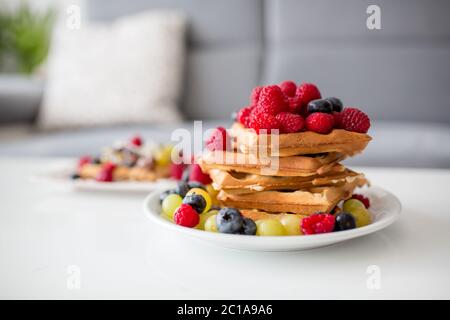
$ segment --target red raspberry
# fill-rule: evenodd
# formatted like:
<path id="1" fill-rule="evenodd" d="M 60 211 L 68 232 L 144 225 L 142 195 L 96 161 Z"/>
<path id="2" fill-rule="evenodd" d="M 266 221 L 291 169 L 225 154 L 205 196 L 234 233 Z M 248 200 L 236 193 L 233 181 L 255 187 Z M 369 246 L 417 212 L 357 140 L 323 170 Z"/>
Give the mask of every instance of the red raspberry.
<path id="1" fill-rule="evenodd" d="M 302 116 L 295 114 L 287 112 L 282 112 L 282 113 L 277 114 L 276 119 L 278 119 L 280 123 L 280 128 L 282 133 L 290 133 L 299 132 L 304 126 L 304 120 Z"/>
<path id="2" fill-rule="evenodd" d="M 341 113 L 339 112 L 332 112 L 332 113 L 334 120 L 334 128 L 339 129 L 341 128 Z"/>
<path id="3" fill-rule="evenodd" d="M 133 137 L 132 138 L 130 141 L 131 144 L 135 146 L 139 146 L 138 147 L 142 145 L 142 138 L 139 136 L 137 135 Z"/>
<path id="4" fill-rule="evenodd" d="M 174 220 L 176 224 L 186 227 L 192 228 L 196 226 L 199 222 L 200 218 L 199 215 L 190 205 L 186 204 L 182 204 L 177 209 L 174 214 Z"/>
<path id="5" fill-rule="evenodd" d="M 248 106 L 243 108 L 238 112 L 237 117 L 237 121 L 246 127 L 249 127 L 249 118 L 251 111 L 255 108 L 252 106 Z"/>
<path id="6" fill-rule="evenodd" d="M 83 166 L 92 162 L 92 158 L 91 157 L 86 155 L 87 156 L 83 156 L 79 158 L 78 163 L 78 169 L 82 168 Z"/>
<path id="7" fill-rule="evenodd" d="M 256 106 L 259 100 L 260 94 L 261 91 L 263 87 L 262 86 L 258 86 L 253 89 L 251 94 L 250 99 L 251 106 Z"/>
<path id="8" fill-rule="evenodd" d="M 288 97 L 287 100 L 288 107 L 290 112 L 295 113 L 300 113 L 302 108 L 301 107 L 302 105 L 299 96 L 295 96 L 293 97 Z"/>
<path id="9" fill-rule="evenodd" d="M 287 104 L 285 100 L 284 96 L 280 88 L 276 85 L 269 85 L 271 86 L 266 86 L 262 88 L 257 105 L 257 109 L 262 112 L 267 113 L 271 115 L 275 115 L 279 113 L 287 110 Z"/>
<path id="10" fill-rule="evenodd" d="M 270 114 L 269 114 L 259 111 L 257 107 L 256 109 L 251 112 L 249 120 L 249 127 L 253 129 L 259 134 L 261 129 L 262 130 L 266 130 L 265 133 L 272 133 L 272 130 L 280 129 L 280 123 L 276 117 Z"/>
<path id="11" fill-rule="evenodd" d="M 362 202 L 367 209 L 370 207 L 370 200 L 366 197 L 360 194 L 353 194 L 351 198 L 354 199 L 356 199 Z"/>
<path id="12" fill-rule="evenodd" d="M 289 80 L 281 83 L 280 83 L 279 87 L 280 87 L 285 96 L 290 97 L 294 97 L 296 93 L 297 87 L 295 83 L 296 82 L 290 81 Z"/>
<path id="13" fill-rule="evenodd" d="M 190 170 L 189 181 L 196 181 L 201 183 L 205 185 L 210 184 L 212 181 L 209 175 L 204 173 L 203 172 L 201 168 L 198 164 L 192 164 Z"/>
<path id="14" fill-rule="evenodd" d="M 108 162 L 109 163 L 105 163 L 100 170 L 95 178 L 96 181 L 101 182 L 112 182 L 113 180 L 113 172 L 116 167 L 116 165 L 112 163 Z"/>
<path id="15" fill-rule="evenodd" d="M 182 163 L 180 164 L 171 163 L 170 168 L 170 177 L 176 180 L 181 180 L 183 173 L 184 170 L 186 166 L 183 164 Z"/>
<path id="16" fill-rule="evenodd" d="M 331 132 L 333 128 L 334 120 L 334 119 L 333 115 L 327 113 L 323 113 L 317 112 L 309 115 L 306 119 L 306 126 L 307 130 L 323 134 L 327 134 Z"/>
<path id="17" fill-rule="evenodd" d="M 103 164 L 102 169 L 104 169 L 106 171 L 110 172 L 114 171 L 115 167 L 116 169 L 116 164 L 115 164 L 111 162 L 106 162 L 108 163 Z"/>
<path id="18" fill-rule="evenodd" d="M 227 133 L 226 129 L 222 127 L 217 127 L 212 133 L 210 137 L 207 139 L 206 144 L 207 149 L 211 151 L 219 150 L 224 151 L 229 150 L 231 145 L 231 139 Z"/>
<path id="19" fill-rule="evenodd" d="M 340 124 L 343 129 L 350 131 L 361 133 L 366 133 L 370 127 L 370 119 L 365 113 L 360 110 L 356 108 L 345 108 L 341 113 L 341 120 Z"/>
<path id="20" fill-rule="evenodd" d="M 317 213 L 319 214 L 314 214 L 304 218 L 301 221 L 301 228 L 304 234 L 308 235 L 313 234 L 325 233 L 332 232 L 334 228 L 335 221 L 335 217 L 333 215 L 326 213 Z"/>
<path id="21" fill-rule="evenodd" d="M 301 103 L 301 109 L 306 109 L 307 104 L 311 101 L 317 99 L 321 99 L 321 94 L 319 90 L 314 84 L 310 83 L 304 83 L 297 87 L 296 96 L 300 99 Z"/>

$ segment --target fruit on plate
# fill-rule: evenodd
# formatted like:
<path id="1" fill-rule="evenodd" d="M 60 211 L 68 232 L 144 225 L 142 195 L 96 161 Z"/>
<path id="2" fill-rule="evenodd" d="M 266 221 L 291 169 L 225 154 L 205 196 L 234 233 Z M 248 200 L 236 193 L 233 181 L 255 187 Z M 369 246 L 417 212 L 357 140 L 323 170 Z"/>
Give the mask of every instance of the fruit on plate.
<path id="1" fill-rule="evenodd" d="M 182 203 L 190 205 L 193 208 L 199 213 L 202 213 L 205 209 L 206 205 L 206 201 L 204 197 L 201 195 L 194 193 L 187 195 L 182 199 Z"/>
<path id="2" fill-rule="evenodd" d="M 365 226 L 371 223 L 371 217 L 370 213 L 362 202 L 356 199 L 349 199 L 344 202 L 343 209 L 344 211 L 349 213 L 354 217 L 356 225 L 357 228 Z"/>
<path id="3" fill-rule="evenodd" d="M 302 232 L 309 235 L 312 234 L 316 234 L 332 232 L 334 228 L 335 222 L 335 218 L 333 215 L 326 213 L 318 213 L 311 215 L 302 219 L 301 224 Z"/>
<path id="4" fill-rule="evenodd" d="M 255 235 L 257 230 L 257 227 L 255 223 L 252 219 L 248 218 L 244 218 L 243 221 L 241 232 L 242 234 L 247 235 Z"/>
<path id="5" fill-rule="evenodd" d="M 204 224 L 204 229 L 205 231 L 214 232 L 218 232 L 217 226 L 216 223 L 216 219 L 217 215 L 212 215 L 207 218 Z"/>
<path id="6" fill-rule="evenodd" d="M 176 210 L 174 214 L 174 219 L 175 223 L 181 226 L 192 228 L 196 226 L 199 222 L 200 218 L 198 213 L 189 205 L 185 204 L 181 204 Z"/>
<path id="7" fill-rule="evenodd" d="M 222 233 L 237 234 L 241 231 L 243 224 L 243 218 L 241 214 L 237 209 L 225 207 L 220 210 L 217 215 L 216 220 L 217 227 L 218 231 Z"/>
<path id="8" fill-rule="evenodd" d="M 284 226 L 287 235 L 301 235 L 303 234 L 300 226 L 301 222 L 301 218 L 297 215 L 291 214 L 287 214 L 280 219 L 281 224 Z"/>
<path id="9" fill-rule="evenodd" d="M 200 230 L 204 230 L 205 228 L 205 224 L 209 217 L 217 215 L 218 211 L 219 210 L 211 210 L 205 213 L 201 214 L 200 215 L 200 219 L 198 225 L 195 227 Z"/>
<path id="10" fill-rule="evenodd" d="M 181 205 L 183 200 L 180 195 L 176 194 L 169 194 L 163 199 L 162 204 L 162 209 L 164 214 L 172 220 L 175 212 L 177 208 Z"/>
<path id="11" fill-rule="evenodd" d="M 287 233 L 284 227 L 279 220 L 271 219 L 261 219 L 257 226 L 257 230 L 256 234 L 262 236 L 282 236 L 287 234 Z"/>
<path id="12" fill-rule="evenodd" d="M 210 210 L 212 203 L 211 198 L 208 192 L 203 189 L 199 188 L 191 188 L 186 194 L 186 196 L 193 195 L 195 194 L 203 197 L 205 201 L 205 206 L 204 208 L 200 213 L 206 212 Z"/>
<path id="13" fill-rule="evenodd" d="M 353 229 L 356 227 L 356 223 L 355 219 L 352 214 L 345 212 L 341 212 L 335 216 L 335 224 L 334 231 L 341 231 Z"/>

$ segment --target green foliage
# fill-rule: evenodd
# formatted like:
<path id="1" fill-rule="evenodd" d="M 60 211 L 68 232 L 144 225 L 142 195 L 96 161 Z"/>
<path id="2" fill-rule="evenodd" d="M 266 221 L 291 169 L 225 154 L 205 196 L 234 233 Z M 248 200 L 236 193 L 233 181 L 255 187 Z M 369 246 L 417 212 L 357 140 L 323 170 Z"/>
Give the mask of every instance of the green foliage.
<path id="1" fill-rule="evenodd" d="M 4 56 L 8 54 L 13 56 L 17 64 L 19 71 L 28 74 L 32 73 L 35 69 L 38 66 L 44 61 L 47 56 L 50 42 L 51 30 L 54 20 L 54 14 L 52 10 L 42 13 L 33 12 L 27 5 L 23 4 L 14 12 L 10 14 L 0 14 L 0 67 Z"/>

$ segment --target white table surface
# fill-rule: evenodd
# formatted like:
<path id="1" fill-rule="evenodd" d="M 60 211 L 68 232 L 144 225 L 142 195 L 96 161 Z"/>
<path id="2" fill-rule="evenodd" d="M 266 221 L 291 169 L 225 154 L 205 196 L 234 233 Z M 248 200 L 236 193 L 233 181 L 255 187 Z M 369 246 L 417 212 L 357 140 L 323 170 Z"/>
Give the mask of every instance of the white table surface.
<path id="1" fill-rule="evenodd" d="M 216 247 L 195 241 L 181 240 L 148 221 L 141 208 L 145 194 L 126 194 L 75 191 L 63 186 L 30 182 L 30 176 L 49 168 L 63 160 L 1 158 L 0 166 L 0 298 L 102 298 L 233 299 L 386 298 L 450 298 L 450 171 L 405 169 L 361 168 L 374 184 L 384 187 L 399 197 L 403 205 L 402 217 L 393 225 L 375 234 L 329 247 L 301 252 L 273 253 L 243 252 Z M 380 270 L 380 289 L 367 287 L 367 267 L 375 264 Z"/>

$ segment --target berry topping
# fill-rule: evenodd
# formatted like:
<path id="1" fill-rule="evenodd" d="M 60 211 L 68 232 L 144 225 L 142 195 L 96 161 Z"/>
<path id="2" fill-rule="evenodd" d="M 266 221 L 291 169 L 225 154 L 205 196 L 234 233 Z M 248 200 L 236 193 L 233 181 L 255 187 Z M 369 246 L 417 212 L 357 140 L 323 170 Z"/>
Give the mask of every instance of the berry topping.
<path id="1" fill-rule="evenodd" d="M 190 169 L 189 180 L 190 181 L 196 181 L 206 185 L 212 182 L 209 175 L 204 173 L 203 172 L 201 168 L 198 164 L 192 164 Z"/>
<path id="2" fill-rule="evenodd" d="M 310 101 L 318 99 L 321 99 L 321 94 L 319 90 L 314 84 L 310 83 L 304 83 L 297 87 L 296 97 L 297 96 L 300 98 L 301 108 L 306 108 L 306 107 Z"/>
<path id="3" fill-rule="evenodd" d="M 91 163 L 92 159 L 90 156 L 84 156 L 80 158 L 79 158 L 78 162 L 78 166 L 79 170 L 81 168 L 85 165 Z"/>
<path id="4" fill-rule="evenodd" d="M 142 146 L 142 138 L 139 136 L 137 135 L 133 137 L 132 138 L 130 141 L 131 144 L 135 146 Z"/>
<path id="5" fill-rule="evenodd" d="M 334 118 L 331 114 L 327 113 L 323 113 L 317 112 L 309 115 L 306 119 L 306 128 L 309 130 L 317 133 L 326 134 L 330 133 L 332 131 L 334 123 Z"/>
<path id="6" fill-rule="evenodd" d="M 196 210 L 197 213 L 202 213 L 204 210 L 206 206 L 206 202 L 205 198 L 201 195 L 197 194 L 191 194 L 185 196 L 182 202 L 183 204 L 187 204 L 189 205 Z"/>
<path id="7" fill-rule="evenodd" d="M 351 198 L 354 199 L 356 199 L 362 202 L 367 209 L 370 207 L 370 202 L 369 198 L 366 197 L 360 194 L 353 194 Z"/>
<path id="8" fill-rule="evenodd" d="M 371 223 L 371 215 L 362 202 L 356 199 L 350 199 L 345 201 L 344 200 L 343 209 L 345 212 L 349 212 L 355 219 L 356 225 L 357 228 L 365 226 Z"/>
<path id="9" fill-rule="evenodd" d="M 258 112 L 258 109 L 256 109 L 251 112 L 249 123 L 249 127 L 253 129 L 259 134 L 261 130 L 266 130 L 260 133 L 275 133 L 277 132 L 273 130 L 279 130 L 280 128 L 280 124 L 277 118 L 273 115 L 261 112 Z"/>
<path id="10" fill-rule="evenodd" d="M 287 102 L 289 111 L 293 113 L 300 113 L 302 104 L 301 105 L 301 100 L 299 96 L 295 95 L 297 96 L 291 97 L 287 97 Z"/>
<path id="11" fill-rule="evenodd" d="M 248 106 L 243 108 L 237 113 L 236 119 L 237 121 L 246 127 L 249 127 L 249 118 L 250 114 L 254 107 L 252 106 Z"/>
<path id="12" fill-rule="evenodd" d="M 231 143 L 229 135 L 227 133 L 226 129 L 222 127 L 217 127 L 212 133 L 210 137 L 207 139 L 206 144 L 207 149 L 211 151 L 219 150 L 221 151 L 225 151 L 230 149 L 230 145 Z"/>
<path id="13" fill-rule="evenodd" d="M 174 220 L 176 224 L 186 227 L 192 228 L 196 226 L 199 222 L 200 218 L 199 215 L 190 205 L 186 204 L 182 204 L 182 205 L 178 207 L 174 214 Z"/>
<path id="14" fill-rule="evenodd" d="M 341 112 L 332 112 L 332 113 L 334 120 L 334 128 L 339 129 L 341 128 Z"/>
<path id="15" fill-rule="evenodd" d="M 327 100 L 332 104 L 332 110 L 335 112 L 341 112 L 343 108 L 343 104 L 341 100 L 335 97 L 329 97 L 324 99 Z"/>
<path id="16" fill-rule="evenodd" d="M 181 180 L 185 167 L 185 165 L 181 163 L 179 164 L 171 163 L 170 168 L 170 177 L 176 180 Z"/>
<path id="17" fill-rule="evenodd" d="M 301 222 L 301 226 L 303 233 L 308 235 L 311 234 L 315 234 L 332 232 L 334 228 L 335 221 L 335 217 L 333 215 L 326 213 L 317 213 L 319 214 L 314 214 L 307 217 L 303 218 Z"/>
<path id="18" fill-rule="evenodd" d="M 296 93 L 297 86 L 296 85 L 293 81 L 288 81 L 290 80 L 280 83 L 279 87 L 280 87 L 282 92 L 288 97 L 294 97 Z"/>
<path id="19" fill-rule="evenodd" d="M 187 183 L 183 181 L 179 181 L 177 184 L 176 188 L 174 189 L 175 193 L 181 196 L 182 197 L 184 197 L 187 193 L 189 191 L 189 187 Z"/>
<path id="20" fill-rule="evenodd" d="M 368 116 L 363 112 L 356 108 L 346 108 L 341 112 L 340 119 L 341 117 L 340 126 L 344 129 L 350 131 L 361 133 L 366 133 L 370 127 L 370 120 Z"/>
<path id="21" fill-rule="evenodd" d="M 282 112 L 277 115 L 276 118 L 279 121 L 281 133 L 291 133 L 298 132 L 303 129 L 305 123 L 303 117 L 297 114 L 295 114 L 287 112 Z"/>
<path id="22" fill-rule="evenodd" d="M 334 231 L 341 231 L 346 230 L 353 229 L 356 227 L 356 223 L 354 217 L 349 213 L 345 212 L 341 212 L 335 216 L 335 222 Z"/>
<path id="23" fill-rule="evenodd" d="M 111 162 L 108 162 L 104 164 L 102 168 L 106 171 L 112 172 L 116 167 L 116 164 L 115 164 Z"/>
<path id="24" fill-rule="evenodd" d="M 235 234 L 240 233 L 243 226 L 243 222 L 244 220 L 241 214 L 237 209 L 225 207 L 220 210 L 217 215 L 216 220 L 217 228 L 219 232 L 224 233 Z"/>
<path id="25" fill-rule="evenodd" d="M 244 218 L 243 221 L 241 233 L 245 235 L 255 235 L 256 233 L 257 227 L 255 223 L 252 219 L 246 218 Z"/>
<path id="26" fill-rule="evenodd" d="M 194 195 L 198 195 L 202 196 L 205 201 L 205 207 L 201 213 L 203 212 L 204 213 L 210 210 L 212 204 L 212 200 L 210 194 L 206 191 L 204 189 L 198 188 L 193 188 L 189 190 L 189 192 L 185 195 L 187 196 Z"/>
<path id="27" fill-rule="evenodd" d="M 262 112 L 272 115 L 275 115 L 279 113 L 287 110 L 287 104 L 285 100 L 284 96 L 280 88 L 276 85 L 271 85 L 263 87 L 260 93 L 259 98 L 257 105 L 257 109 Z"/>
<path id="28" fill-rule="evenodd" d="M 318 100 L 313 100 L 308 103 L 307 108 L 307 113 L 311 114 L 312 113 L 318 112 L 327 113 L 331 113 L 332 111 L 333 106 L 332 106 L 331 102 L 325 99 L 316 99 Z"/>
<path id="29" fill-rule="evenodd" d="M 116 165 L 110 162 L 106 162 L 102 167 L 95 178 L 96 181 L 101 182 L 112 182 L 113 180 L 113 172 L 116 167 Z"/>
<path id="30" fill-rule="evenodd" d="M 250 100 L 251 106 L 256 106 L 259 100 L 260 94 L 263 87 L 262 86 L 258 86 L 253 89 L 251 93 Z"/>

